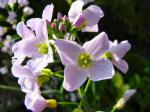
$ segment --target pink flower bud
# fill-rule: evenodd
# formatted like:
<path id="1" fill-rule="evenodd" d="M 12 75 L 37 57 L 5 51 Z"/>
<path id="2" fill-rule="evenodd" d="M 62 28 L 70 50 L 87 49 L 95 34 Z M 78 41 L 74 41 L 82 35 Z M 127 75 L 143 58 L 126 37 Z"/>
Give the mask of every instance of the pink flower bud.
<path id="1" fill-rule="evenodd" d="M 66 30 L 66 28 L 64 24 L 62 23 L 60 23 L 59 26 L 59 30 L 61 31 Z"/>
<path id="2" fill-rule="evenodd" d="M 52 22 L 51 27 L 54 29 L 56 29 L 56 22 Z"/>
<path id="3" fill-rule="evenodd" d="M 59 11 L 57 14 L 57 19 L 60 20 L 62 19 L 62 15 Z"/>
<path id="4" fill-rule="evenodd" d="M 64 14 L 63 20 L 65 21 L 69 21 L 69 18 L 65 15 Z"/>

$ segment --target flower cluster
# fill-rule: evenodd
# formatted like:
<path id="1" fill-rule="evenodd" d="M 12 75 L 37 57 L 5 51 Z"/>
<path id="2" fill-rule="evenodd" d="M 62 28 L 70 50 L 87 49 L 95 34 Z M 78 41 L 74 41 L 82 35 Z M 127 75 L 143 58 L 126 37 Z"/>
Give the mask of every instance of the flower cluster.
<path id="1" fill-rule="evenodd" d="M 73 2 L 69 11 L 67 15 L 62 15 L 59 11 L 56 19 L 53 19 L 53 15 L 54 5 L 52 4 L 46 6 L 44 10 L 41 18 L 35 18 L 29 19 L 26 23 L 22 22 L 18 22 L 16 29 L 17 29 L 17 33 L 22 39 L 14 44 L 12 50 L 14 54 L 12 64 L 13 62 L 12 71 L 13 75 L 18 78 L 18 82 L 21 87 L 21 90 L 26 93 L 25 102 L 26 107 L 31 110 L 35 112 L 40 112 L 46 108 L 46 107 L 55 108 L 57 107 L 57 102 L 53 99 L 47 100 L 41 96 L 40 88 L 42 85 L 39 80 L 43 74 L 44 68 L 48 66 L 48 64 L 55 62 L 54 55 L 58 53 L 61 59 L 62 64 L 65 66 L 64 73 L 63 87 L 68 91 L 73 91 L 77 89 L 88 79 L 93 81 L 97 81 L 109 79 L 113 77 L 115 73 L 114 66 L 124 73 L 128 72 L 128 64 L 123 58 L 128 51 L 131 47 L 130 43 L 126 40 L 119 43 L 117 40 L 113 41 L 113 42 L 108 39 L 108 35 L 104 32 L 100 33 L 91 40 L 86 42 L 82 45 L 79 44 L 79 41 L 76 42 L 78 36 L 77 33 L 78 31 L 87 32 L 98 32 L 98 23 L 100 19 L 104 16 L 103 12 L 100 7 L 95 5 L 91 5 L 85 9 L 82 7 L 87 4 L 89 1 L 82 0 L 78 0 Z M 51 72 L 51 76 L 56 73 Z"/>

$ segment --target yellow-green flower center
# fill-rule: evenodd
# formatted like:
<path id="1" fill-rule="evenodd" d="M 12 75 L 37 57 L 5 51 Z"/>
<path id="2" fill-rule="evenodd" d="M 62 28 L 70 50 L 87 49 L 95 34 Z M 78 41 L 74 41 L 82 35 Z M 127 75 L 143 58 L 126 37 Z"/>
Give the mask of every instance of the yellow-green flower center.
<path id="1" fill-rule="evenodd" d="M 39 43 L 41 44 L 37 44 L 38 50 L 39 53 L 43 54 L 47 54 L 48 52 L 48 47 L 47 43 Z"/>
<path id="2" fill-rule="evenodd" d="M 84 53 L 80 55 L 79 54 L 78 63 L 81 68 L 90 68 L 92 65 L 92 59 L 91 55 L 87 53 Z"/>
<path id="3" fill-rule="evenodd" d="M 105 53 L 104 53 L 102 57 L 105 58 L 112 60 L 113 60 L 114 57 L 112 53 L 111 52 L 107 52 Z"/>

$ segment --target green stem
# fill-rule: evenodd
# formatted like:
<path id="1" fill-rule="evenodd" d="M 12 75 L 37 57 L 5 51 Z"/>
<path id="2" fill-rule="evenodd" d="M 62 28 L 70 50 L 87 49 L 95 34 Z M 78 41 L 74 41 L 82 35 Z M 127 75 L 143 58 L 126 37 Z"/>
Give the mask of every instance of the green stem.
<path id="1" fill-rule="evenodd" d="M 78 103 L 76 102 L 58 102 L 59 105 L 78 105 Z"/>
<path id="2" fill-rule="evenodd" d="M 59 78 L 64 78 L 64 76 L 56 73 L 54 73 L 54 76 L 61 77 Z"/>
<path id="3" fill-rule="evenodd" d="M 114 108 L 110 111 L 112 112 L 115 112 L 116 111 L 116 107 L 112 107 Z"/>
<path id="4" fill-rule="evenodd" d="M 78 93 L 79 93 L 82 98 L 83 96 L 81 89 L 82 88 L 78 88 Z"/>
<path id="5" fill-rule="evenodd" d="M 17 91 L 21 91 L 19 88 L 11 86 L 1 85 L 0 84 L 0 89 L 10 90 Z"/>
<path id="6" fill-rule="evenodd" d="M 85 96 L 89 86 L 91 81 L 90 80 L 89 78 L 85 88 L 83 94 L 80 88 L 78 90 L 79 93 L 82 98 L 78 106 L 78 108 L 81 108 L 83 103 L 83 100 Z"/>
<path id="7" fill-rule="evenodd" d="M 90 80 L 89 78 L 86 86 L 84 90 L 84 94 L 86 94 L 87 91 L 91 81 Z"/>
<path id="8" fill-rule="evenodd" d="M 40 93 L 44 94 L 55 93 L 57 93 L 59 94 L 60 93 L 59 90 L 55 90 L 51 89 L 49 90 L 45 90 Z"/>

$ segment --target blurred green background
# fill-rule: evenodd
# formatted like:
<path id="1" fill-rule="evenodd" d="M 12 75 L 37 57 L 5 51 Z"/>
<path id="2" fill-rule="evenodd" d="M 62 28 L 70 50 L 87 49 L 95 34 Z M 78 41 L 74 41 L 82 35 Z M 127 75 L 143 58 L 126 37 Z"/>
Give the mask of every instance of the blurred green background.
<path id="1" fill-rule="evenodd" d="M 92 3 L 100 6 L 104 12 L 105 16 L 100 20 L 99 25 L 100 32 L 105 31 L 108 35 L 110 40 L 114 40 L 116 39 L 120 41 L 124 40 L 128 40 L 132 44 L 132 48 L 126 56 L 125 58 L 129 65 L 129 70 L 127 74 L 123 74 L 119 71 L 117 71 L 115 77 L 111 80 L 100 81 L 90 85 L 90 88 L 87 93 L 88 94 L 87 98 L 88 98 L 89 107 L 93 109 L 92 112 L 95 112 L 95 110 L 101 110 L 109 112 L 113 106 L 127 89 L 131 89 L 133 88 L 137 89 L 137 93 L 131 99 L 127 104 L 123 110 L 120 110 L 120 112 L 150 112 L 150 52 L 150 12 L 149 14 L 150 8 L 150 0 L 95 0 L 97 1 Z M 16 78 L 12 77 L 10 69 L 8 74 L 4 75 L 0 75 L 0 85 L 7 85 L 16 87 L 16 91 L 12 90 L 4 89 L 4 87 L 0 86 L 0 112 L 27 112 L 24 105 L 24 94 L 18 90 L 19 86 Z M 51 3 L 55 4 L 54 17 L 55 18 L 58 11 L 62 12 L 62 13 L 67 15 L 70 5 L 64 0 L 30 0 L 30 5 L 34 10 L 34 14 L 28 18 L 37 17 L 41 17 L 42 12 L 44 8 L 47 4 Z M 59 107 L 55 110 L 48 110 L 48 112 L 71 112 L 75 107 L 69 106 Z M 82 42 L 93 38 L 98 33 L 79 33 Z M 11 57 L 8 55 L 0 52 L 0 67 L 3 60 L 7 60 L 8 65 L 7 66 L 11 69 L 11 63 L 10 65 Z M 65 92 L 62 94 L 57 94 L 57 93 L 53 95 L 49 94 L 44 94 L 45 96 L 54 97 L 57 99 L 61 100 L 60 95 L 64 96 L 69 102 L 69 93 Z M 0 14 L 7 15 L 5 10 L 0 9 Z M 8 25 L 1 20 L 0 20 L 0 25 L 6 26 L 4 25 Z M 10 32 L 15 34 L 15 32 Z"/>

